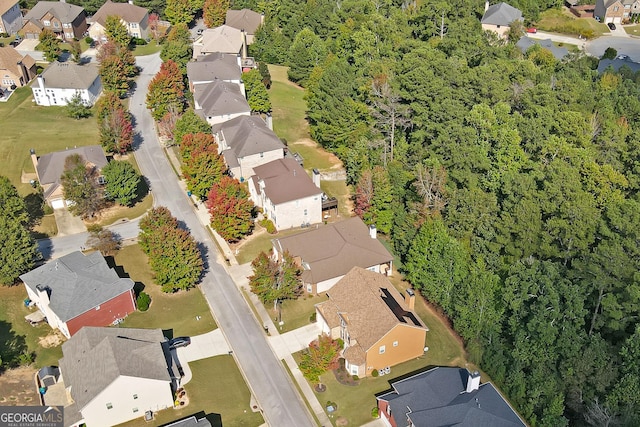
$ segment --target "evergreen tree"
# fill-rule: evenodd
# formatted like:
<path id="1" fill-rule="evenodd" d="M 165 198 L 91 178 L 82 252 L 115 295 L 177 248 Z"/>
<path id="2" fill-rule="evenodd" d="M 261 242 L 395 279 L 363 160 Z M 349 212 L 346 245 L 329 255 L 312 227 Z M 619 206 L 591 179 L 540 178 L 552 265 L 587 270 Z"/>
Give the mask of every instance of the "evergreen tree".
<path id="1" fill-rule="evenodd" d="M 46 28 L 42 30 L 39 36 L 40 46 L 43 53 L 46 61 L 51 62 L 58 60 L 61 53 L 60 41 L 52 31 Z"/>
<path id="2" fill-rule="evenodd" d="M 242 80 L 245 85 L 245 89 L 247 94 L 247 100 L 252 111 L 256 112 L 265 113 L 270 112 L 272 107 L 267 90 L 262 81 L 262 77 L 260 73 L 257 69 L 253 69 L 242 74 Z"/>
<path id="3" fill-rule="evenodd" d="M 84 102 L 80 93 L 76 93 L 68 100 L 65 108 L 67 113 L 67 116 L 78 120 L 82 118 L 86 118 L 91 116 L 92 112 L 90 107 Z"/>
<path id="4" fill-rule="evenodd" d="M 292 81 L 299 84 L 304 87 L 314 67 L 320 65 L 326 56 L 326 49 L 323 41 L 309 28 L 305 28 L 297 34 L 288 52 L 288 62 L 290 67 L 288 71 L 288 78 Z"/>

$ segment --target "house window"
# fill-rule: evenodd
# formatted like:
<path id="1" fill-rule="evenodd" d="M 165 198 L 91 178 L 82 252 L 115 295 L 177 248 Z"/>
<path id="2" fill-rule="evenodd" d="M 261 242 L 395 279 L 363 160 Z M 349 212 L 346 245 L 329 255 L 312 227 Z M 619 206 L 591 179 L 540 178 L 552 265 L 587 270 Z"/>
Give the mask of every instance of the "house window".
<path id="1" fill-rule="evenodd" d="M 307 216 L 307 209 L 304 209 L 304 216 Z"/>
<path id="2" fill-rule="evenodd" d="M 136 407 L 137 408 L 133 408 L 133 413 L 137 413 L 138 412 L 138 408 Z"/>
<path id="3" fill-rule="evenodd" d="M 394 341 L 393 343 L 393 347 L 397 347 L 398 345 L 398 341 Z"/>
<path id="4" fill-rule="evenodd" d="M 134 394 L 133 397 L 134 401 L 136 399 L 138 399 L 138 395 L 136 394 Z"/>
<path id="5" fill-rule="evenodd" d="M 113 407 L 112 403 L 107 403 L 106 406 L 107 409 L 109 410 L 113 408 Z"/>
<path id="6" fill-rule="evenodd" d="M 358 375 L 358 366 L 356 365 L 350 365 L 350 374 L 353 375 Z"/>
<path id="7" fill-rule="evenodd" d="M 138 24 L 136 23 L 131 23 L 130 26 L 132 28 L 137 28 L 138 26 Z"/>
<path id="8" fill-rule="evenodd" d="M 53 25 L 54 28 L 59 28 L 60 26 L 59 22 L 54 22 Z"/>
<path id="9" fill-rule="evenodd" d="M 379 354 L 384 354 L 386 350 L 386 346 L 384 345 L 383 345 L 379 347 Z"/>
<path id="10" fill-rule="evenodd" d="M 501 26 L 500 25 L 496 25 L 496 28 L 500 28 Z"/>
<path id="11" fill-rule="evenodd" d="M 43 24 L 46 26 L 50 26 L 50 22 L 49 20 L 45 20 L 44 22 L 43 20 Z"/>
<path id="12" fill-rule="evenodd" d="M 615 6 L 613 10 L 615 11 L 613 12 L 617 12 L 619 10 L 619 6 Z"/>
<path id="13" fill-rule="evenodd" d="M 71 28 L 71 24 L 69 23 L 63 23 L 63 28 Z"/>

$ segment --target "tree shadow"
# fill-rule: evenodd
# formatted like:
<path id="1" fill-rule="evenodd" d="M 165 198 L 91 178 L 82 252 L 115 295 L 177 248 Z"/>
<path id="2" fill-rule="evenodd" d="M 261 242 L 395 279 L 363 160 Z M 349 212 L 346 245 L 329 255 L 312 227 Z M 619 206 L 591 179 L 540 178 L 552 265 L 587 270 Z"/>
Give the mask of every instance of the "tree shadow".
<path id="1" fill-rule="evenodd" d="M 28 363 L 35 359 L 35 353 L 29 353 L 25 338 L 25 336 L 16 334 L 12 327 L 11 323 L 2 320 L 0 323 L 0 357 L 1 361 L 0 366 L 0 375 L 6 368 L 13 368 L 19 366 L 21 363 L 21 357 L 28 357 Z"/>
<path id="2" fill-rule="evenodd" d="M 132 205 L 134 205 L 142 201 L 149 193 L 150 188 L 149 186 L 149 182 L 147 178 L 143 176 L 138 185 L 136 189 L 136 196 L 134 200 L 132 201 Z"/>
<path id="3" fill-rule="evenodd" d="M 40 193 L 31 193 L 24 197 L 25 204 L 29 218 L 29 226 L 32 227 L 38 225 L 41 221 L 45 214 L 44 211 L 44 202 Z"/>

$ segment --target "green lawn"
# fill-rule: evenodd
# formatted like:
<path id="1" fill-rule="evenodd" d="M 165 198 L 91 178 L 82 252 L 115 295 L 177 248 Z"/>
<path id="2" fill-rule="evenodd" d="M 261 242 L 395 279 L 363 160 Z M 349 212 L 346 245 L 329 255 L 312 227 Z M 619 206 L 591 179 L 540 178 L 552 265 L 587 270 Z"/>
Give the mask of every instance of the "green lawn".
<path id="1" fill-rule="evenodd" d="M 321 181 L 321 188 L 328 196 L 338 198 L 338 214 L 343 218 L 347 218 L 352 216 L 352 206 L 353 204 L 351 192 L 345 181 Z M 331 220 L 337 219 L 334 216 Z M 334 215 L 333 211 L 330 215 Z"/>
<path id="2" fill-rule="evenodd" d="M 148 265 L 147 258 L 138 245 L 133 245 L 122 248 L 115 257 L 116 265 L 123 267 L 125 272 L 136 282 L 136 290 L 143 286 L 145 292 L 151 296 L 152 302 L 147 312 L 135 312 L 128 316 L 120 326 L 134 328 L 160 328 L 164 330 L 173 330 L 173 336 L 196 335 L 211 331 L 217 327 L 213 319 L 207 303 L 200 290 L 196 288 L 171 294 L 162 293 L 160 286 L 153 283 L 153 274 Z"/>
<path id="3" fill-rule="evenodd" d="M 64 107 L 44 107 L 35 105 L 32 101 L 31 89 L 27 86 L 16 90 L 8 102 L 0 103 L 0 117 L 2 117 L 2 127 L 0 141 L 0 157 L 3 161 L 3 175 L 7 176 L 23 195 L 34 191 L 28 183 L 21 183 L 21 175 L 23 171 L 33 174 L 34 170 L 28 150 L 32 148 L 40 155 L 61 150 L 69 147 L 99 144 L 98 128 L 94 117 L 80 120 L 71 119 L 66 116 Z"/>
<path id="4" fill-rule="evenodd" d="M 315 313 L 315 304 L 323 302 L 329 298 L 325 295 L 320 295 L 316 296 L 307 294 L 304 294 L 296 300 L 285 300 L 282 305 L 282 320 L 284 324 L 279 326 L 277 321 L 275 321 L 278 317 L 278 312 L 274 310 L 273 304 L 269 304 L 265 305 L 266 310 L 274 320 L 274 324 L 278 327 L 280 333 L 285 333 L 305 326 L 311 323 L 310 317 Z"/>
<path id="5" fill-rule="evenodd" d="M 152 40 L 152 41 L 145 45 L 141 46 L 136 46 L 133 52 L 133 56 L 141 56 L 150 55 L 158 52 L 162 50 L 162 46 L 158 45 L 156 41 Z"/>
<path id="6" fill-rule="evenodd" d="M 284 138 L 289 144 L 296 141 L 309 137 L 309 132 L 308 125 L 306 121 L 306 103 L 303 98 L 304 90 L 288 81 L 287 76 L 287 67 L 274 65 L 269 65 L 269 69 L 272 79 L 272 83 L 269 93 L 273 108 L 272 110 L 274 131 L 280 138 Z"/>
<path id="7" fill-rule="evenodd" d="M 129 427 L 138 426 L 158 426 L 199 413 L 205 415 L 214 427 L 253 427 L 261 425 L 264 421 L 260 413 L 252 411 L 250 403 L 250 392 L 246 385 L 242 376 L 231 356 L 224 355 L 200 360 L 189 364 L 193 374 L 192 380 L 184 386 L 190 403 L 185 407 L 179 410 L 169 409 L 158 412 L 155 419 L 147 424 L 142 418 L 120 425 Z"/>
<path id="8" fill-rule="evenodd" d="M 550 9 L 542 13 L 539 20 L 534 25 L 540 30 L 559 33 L 574 36 L 581 35 L 590 38 L 598 37 L 605 33 L 610 32 L 606 25 L 598 22 L 592 18 L 577 18 L 564 7 L 561 9 Z"/>
<path id="9" fill-rule="evenodd" d="M 238 249 L 236 257 L 238 264 L 244 264 L 252 261 L 263 251 L 267 253 L 271 250 L 272 246 L 271 240 L 275 238 L 285 237 L 300 232 L 300 229 L 292 229 L 280 231 L 275 234 L 268 234 L 261 226 L 257 225 L 253 235 L 242 244 Z"/>
<path id="10" fill-rule="evenodd" d="M 637 25 L 629 25 L 623 26 L 624 30 L 628 33 L 627 34 L 633 35 L 640 36 L 640 24 L 635 24 Z"/>

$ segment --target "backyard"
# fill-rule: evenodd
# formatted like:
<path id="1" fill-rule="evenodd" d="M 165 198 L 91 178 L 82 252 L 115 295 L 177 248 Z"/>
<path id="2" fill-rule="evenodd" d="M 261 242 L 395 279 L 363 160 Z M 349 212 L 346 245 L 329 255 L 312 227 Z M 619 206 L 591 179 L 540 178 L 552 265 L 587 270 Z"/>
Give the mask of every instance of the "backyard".
<path id="1" fill-rule="evenodd" d="M 575 36 L 580 35 L 590 39 L 600 36 L 605 33 L 610 33 L 606 25 L 598 22 L 593 18 L 578 18 L 571 13 L 565 6 L 560 9 L 550 9 L 545 11 L 540 14 L 540 19 L 533 25 L 540 30 L 570 35 Z"/>

